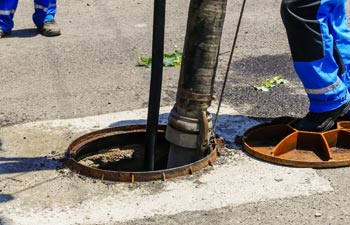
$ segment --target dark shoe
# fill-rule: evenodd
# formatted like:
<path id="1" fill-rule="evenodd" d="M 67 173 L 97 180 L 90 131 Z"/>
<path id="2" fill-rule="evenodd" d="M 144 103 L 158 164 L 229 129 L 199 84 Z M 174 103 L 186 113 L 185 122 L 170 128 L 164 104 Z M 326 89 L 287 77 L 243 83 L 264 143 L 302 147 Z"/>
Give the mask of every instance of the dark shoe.
<path id="1" fill-rule="evenodd" d="M 299 130 L 306 131 L 319 132 L 323 132 L 328 130 L 332 128 L 338 118 L 344 116 L 349 110 L 349 102 L 347 102 L 347 103 L 340 107 L 334 110 L 328 112 L 320 113 L 309 112 L 307 115 L 296 124 L 295 128 Z"/>
<path id="2" fill-rule="evenodd" d="M 345 115 L 338 118 L 338 121 L 350 121 L 350 110 L 349 112 L 345 114 Z"/>
<path id="3" fill-rule="evenodd" d="M 6 37 L 5 36 L 6 34 L 5 33 L 1 28 L 0 31 L 0 38 Z"/>
<path id="4" fill-rule="evenodd" d="M 60 29 L 58 25 L 55 21 L 56 20 L 50 20 L 52 21 L 48 21 L 43 24 L 42 27 L 38 27 L 39 32 L 43 35 L 48 37 L 59 36 L 61 33 Z"/>

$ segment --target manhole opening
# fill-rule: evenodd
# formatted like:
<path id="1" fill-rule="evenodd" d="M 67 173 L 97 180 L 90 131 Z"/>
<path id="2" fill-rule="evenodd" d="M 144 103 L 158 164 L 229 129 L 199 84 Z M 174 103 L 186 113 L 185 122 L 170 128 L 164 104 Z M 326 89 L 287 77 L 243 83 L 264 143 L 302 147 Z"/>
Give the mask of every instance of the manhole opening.
<path id="1" fill-rule="evenodd" d="M 216 138 L 213 150 L 202 158 L 192 163 L 174 168 L 167 169 L 167 164 L 170 147 L 169 143 L 165 138 L 166 125 L 159 125 L 157 134 L 154 171 L 144 171 L 144 156 L 146 129 L 146 125 L 132 125 L 126 126 L 111 128 L 92 132 L 84 135 L 75 140 L 69 147 L 66 155 L 67 159 L 66 162 L 68 167 L 79 174 L 103 180 L 119 181 L 126 182 L 145 181 L 164 180 L 181 176 L 186 176 L 212 165 L 217 158 L 219 148 L 223 147 L 223 141 Z"/>
<path id="2" fill-rule="evenodd" d="M 76 160 L 83 165 L 98 169 L 116 171 L 122 171 L 139 172 L 144 171 L 144 161 L 145 145 L 144 143 L 145 133 L 127 133 L 127 134 L 105 137 L 94 141 L 82 147 L 77 155 Z M 162 170 L 167 169 L 167 163 L 170 144 L 165 139 L 164 133 L 159 133 L 157 139 L 157 145 L 155 151 L 155 162 L 154 166 L 155 170 Z"/>

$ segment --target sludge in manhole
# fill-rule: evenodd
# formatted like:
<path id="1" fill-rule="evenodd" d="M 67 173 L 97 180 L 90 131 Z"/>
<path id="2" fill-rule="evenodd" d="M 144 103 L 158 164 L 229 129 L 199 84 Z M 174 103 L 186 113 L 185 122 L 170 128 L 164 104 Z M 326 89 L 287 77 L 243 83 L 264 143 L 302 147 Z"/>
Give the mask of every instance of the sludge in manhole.
<path id="1" fill-rule="evenodd" d="M 79 160 L 80 163 L 87 166 L 104 170 L 121 171 L 126 171 L 139 172 L 144 171 L 144 153 L 145 145 L 137 144 L 139 145 L 133 144 L 134 145 L 116 146 L 98 151 L 94 154 L 87 156 Z M 169 143 L 162 143 L 158 144 L 155 153 L 155 170 L 161 170 L 166 169 L 169 150 Z"/>
<path id="2" fill-rule="evenodd" d="M 73 142 L 69 147 L 67 153 L 67 163 L 68 167 L 80 174 L 104 180 L 121 181 L 127 182 L 142 181 L 164 180 L 180 176 L 189 175 L 210 165 L 216 160 L 217 152 L 216 148 L 210 153 L 199 160 L 190 164 L 175 168 L 167 169 L 167 163 L 170 145 L 165 138 L 166 125 L 160 125 L 158 128 L 157 138 L 156 142 L 154 171 L 144 171 L 144 153 L 145 145 L 146 125 L 130 125 L 132 126 L 115 127 L 93 132 L 82 136 Z"/>

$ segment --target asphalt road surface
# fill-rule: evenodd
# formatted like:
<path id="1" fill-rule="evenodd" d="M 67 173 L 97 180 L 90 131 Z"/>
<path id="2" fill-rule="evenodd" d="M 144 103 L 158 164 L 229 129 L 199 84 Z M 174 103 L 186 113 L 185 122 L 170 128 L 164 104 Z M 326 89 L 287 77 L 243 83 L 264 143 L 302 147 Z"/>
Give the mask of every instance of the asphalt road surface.
<path id="1" fill-rule="evenodd" d="M 29 1 L 20 1 L 15 17 L 15 26 L 12 35 L 0 40 L 0 126 L 5 127 L 10 125 L 43 120 L 77 118 L 144 108 L 148 105 L 150 69 L 137 66 L 138 56 L 151 56 L 152 18 L 153 2 L 148 0 L 120 0 L 116 1 L 98 0 L 60 0 L 57 21 L 62 30 L 62 35 L 54 38 L 48 38 L 38 35 L 31 20 L 33 3 Z M 294 73 L 285 32 L 279 14 L 280 0 L 254 0 L 247 3 L 236 48 L 224 101 L 242 115 L 264 120 L 281 116 L 304 116 L 308 110 L 308 100 L 300 82 Z M 170 216 L 165 215 L 119 223 L 127 225 L 142 224 L 223 224 L 271 225 L 288 224 L 321 224 L 344 225 L 350 223 L 350 206 L 349 201 L 350 171 L 347 167 L 338 169 L 316 170 L 317 174 L 330 182 L 333 191 L 314 195 L 263 201 L 205 211 L 184 212 Z M 174 0 L 167 3 L 165 51 L 182 50 L 185 33 L 189 0 Z M 241 6 L 241 1 L 229 0 L 216 81 L 216 93 L 220 91 Z M 174 104 L 179 73 L 179 68 L 165 68 L 164 73 L 161 106 L 170 106 Z M 281 85 L 268 92 L 256 91 L 253 86 L 280 74 L 290 82 Z"/>

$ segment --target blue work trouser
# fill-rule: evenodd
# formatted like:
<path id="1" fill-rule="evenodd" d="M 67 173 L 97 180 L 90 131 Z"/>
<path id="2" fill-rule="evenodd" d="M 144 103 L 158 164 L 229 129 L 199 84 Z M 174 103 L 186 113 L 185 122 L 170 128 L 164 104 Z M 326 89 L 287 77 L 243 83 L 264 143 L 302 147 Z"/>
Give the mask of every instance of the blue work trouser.
<path id="1" fill-rule="evenodd" d="M 310 101 L 310 111 L 318 113 L 330 111 L 339 107 L 350 100 L 349 90 L 350 86 L 350 32 L 346 17 L 346 0 L 283 0 L 281 7 L 281 16 L 286 29 L 293 60 L 295 70 L 303 84 Z"/>
<path id="2" fill-rule="evenodd" d="M 38 28 L 42 26 L 44 22 L 49 21 L 54 19 L 56 12 L 56 0 L 34 0 L 34 9 L 33 20 L 35 24 Z M 10 33 L 14 25 L 13 20 L 14 14 L 16 10 L 18 4 L 18 0 L 0 0 L 0 27 L 4 32 L 9 33 Z"/>

